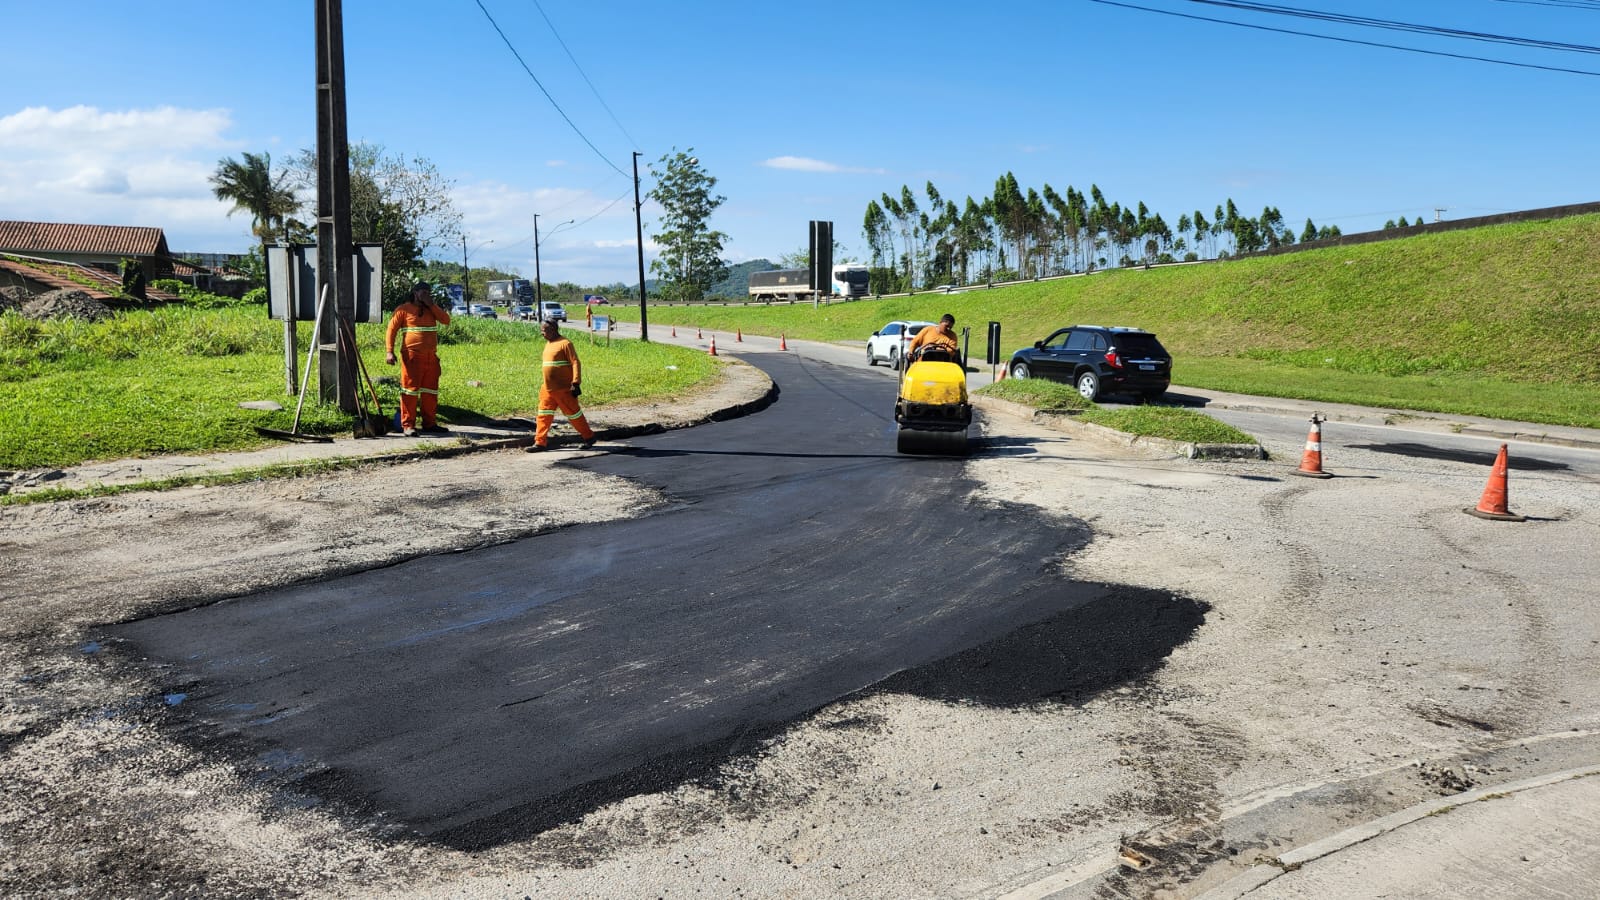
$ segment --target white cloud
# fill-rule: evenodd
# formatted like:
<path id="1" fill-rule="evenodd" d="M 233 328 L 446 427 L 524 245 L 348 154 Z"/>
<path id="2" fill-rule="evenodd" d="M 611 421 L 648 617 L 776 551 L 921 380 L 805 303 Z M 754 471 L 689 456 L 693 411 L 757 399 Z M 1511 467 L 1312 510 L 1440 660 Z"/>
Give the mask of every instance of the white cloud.
<path id="1" fill-rule="evenodd" d="M 794 156 L 779 156 L 764 161 L 761 165 L 770 168 L 785 170 L 824 173 L 873 174 L 887 174 L 887 170 L 871 168 L 848 167 L 826 161 Z"/>
<path id="2" fill-rule="evenodd" d="M 214 198 L 208 179 L 218 160 L 237 148 L 225 133 L 234 125 L 227 110 L 195 110 L 170 107 L 108 111 L 89 106 L 76 106 L 59 110 L 32 106 L 0 118 L 0 195 L 8 218 L 72 223 L 137 225 L 163 228 L 173 250 L 240 250 L 254 242 L 247 223 L 227 216 L 228 206 Z"/>

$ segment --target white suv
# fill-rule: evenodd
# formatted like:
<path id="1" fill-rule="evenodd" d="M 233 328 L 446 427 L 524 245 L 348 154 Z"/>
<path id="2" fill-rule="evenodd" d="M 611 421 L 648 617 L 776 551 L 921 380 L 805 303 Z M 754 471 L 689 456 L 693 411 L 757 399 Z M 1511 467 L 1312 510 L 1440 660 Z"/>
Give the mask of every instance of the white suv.
<path id="1" fill-rule="evenodd" d="M 549 320 L 559 322 L 567 322 L 567 315 L 562 305 L 553 301 L 542 301 L 539 305 L 539 311 L 538 320 L 543 321 Z"/>
<path id="2" fill-rule="evenodd" d="M 914 336 L 923 328 L 936 325 L 932 322 L 920 321 L 894 320 L 873 333 L 867 341 L 867 361 L 869 366 L 876 366 L 880 361 L 886 362 L 892 367 L 897 367 L 900 358 Z"/>

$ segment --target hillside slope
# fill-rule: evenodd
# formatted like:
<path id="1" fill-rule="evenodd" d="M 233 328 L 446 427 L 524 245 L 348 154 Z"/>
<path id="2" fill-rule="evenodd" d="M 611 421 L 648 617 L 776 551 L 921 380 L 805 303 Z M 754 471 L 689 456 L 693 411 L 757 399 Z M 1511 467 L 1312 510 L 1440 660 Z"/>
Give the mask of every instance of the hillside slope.
<path id="1" fill-rule="evenodd" d="M 1177 382 L 1199 387 L 1593 426 L 1600 425 L 1600 214 L 1508 224 L 1275 256 L 1100 273 L 1001 288 L 810 307 L 675 310 L 672 314 L 708 326 L 827 340 L 862 340 L 885 320 L 902 317 L 931 318 L 951 311 L 980 345 L 987 320 L 1001 321 L 1007 353 L 1074 322 L 1137 326 L 1155 331 L 1177 358 Z"/>

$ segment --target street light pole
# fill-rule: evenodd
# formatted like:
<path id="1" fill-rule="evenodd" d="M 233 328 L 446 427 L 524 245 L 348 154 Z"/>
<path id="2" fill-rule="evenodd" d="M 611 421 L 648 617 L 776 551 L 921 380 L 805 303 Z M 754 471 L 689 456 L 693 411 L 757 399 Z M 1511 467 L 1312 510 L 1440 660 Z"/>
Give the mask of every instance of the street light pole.
<path id="1" fill-rule="evenodd" d="M 538 221 L 539 214 L 533 214 L 536 267 L 535 289 L 536 297 L 535 312 L 536 316 L 542 319 L 543 314 L 542 299 L 542 280 L 540 264 Z"/>
<path id="2" fill-rule="evenodd" d="M 644 256 L 642 237 L 642 225 L 638 167 L 638 157 L 643 154 L 637 151 L 633 151 L 633 164 L 636 222 L 636 234 L 638 261 L 640 321 L 641 341 L 648 342 L 648 333 L 646 299 Z"/>
<path id="3" fill-rule="evenodd" d="M 463 232 L 462 239 L 463 263 L 463 301 L 470 305 L 470 292 L 469 271 L 467 263 L 467 240 Z"/>

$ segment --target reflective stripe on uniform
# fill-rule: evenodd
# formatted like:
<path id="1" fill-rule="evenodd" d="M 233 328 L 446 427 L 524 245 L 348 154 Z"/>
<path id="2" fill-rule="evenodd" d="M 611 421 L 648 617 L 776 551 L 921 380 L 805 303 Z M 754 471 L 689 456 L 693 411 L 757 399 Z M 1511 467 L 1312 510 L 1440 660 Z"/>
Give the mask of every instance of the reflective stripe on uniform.
<path id="1" fill-rule="evenodd" d="M 435 389 L 417 388 L 413 389 L 401 388 L 400 393 L 404 395 L 413 396 L 417 396 L 421 394 L 425 394 L 438 395 L 439 391 Z"/>
<path id="2" fill-rule="evenodd" d="M 543 361 L 542 365 L 545 367 L 559 367 L 570 366 L 570 362 L 565 360 L 556 360 L 552 361 Z"/>
<path id="3" fill-rule="evenodd" d="M 399 331 L 403 333 L 407 333 L 438 332 L 438 325 L 433 326 L 414 326 L 402 327 Z"/>

